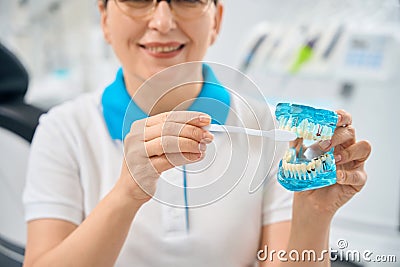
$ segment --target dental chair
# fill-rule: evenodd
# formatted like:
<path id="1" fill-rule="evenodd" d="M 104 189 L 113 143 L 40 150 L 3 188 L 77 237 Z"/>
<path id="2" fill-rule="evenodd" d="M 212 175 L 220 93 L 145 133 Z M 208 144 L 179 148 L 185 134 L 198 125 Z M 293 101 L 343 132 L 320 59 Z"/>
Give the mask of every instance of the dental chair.
<path id="1" fill-rule="evenodd" d="M 24 249 L 26 242 L 26 227 L 24 219 L 22 200 L 22 194 L 24 185 L 30 144 L 40 116 L 45 112 L 24 102 L 24 97 L 27 90 L 29 77 L 26 70 L 18 59 L 5 47 L 0 42 L 0 215 L 0 267 L 13 267 L 22 266 L 24 255 Z"/>

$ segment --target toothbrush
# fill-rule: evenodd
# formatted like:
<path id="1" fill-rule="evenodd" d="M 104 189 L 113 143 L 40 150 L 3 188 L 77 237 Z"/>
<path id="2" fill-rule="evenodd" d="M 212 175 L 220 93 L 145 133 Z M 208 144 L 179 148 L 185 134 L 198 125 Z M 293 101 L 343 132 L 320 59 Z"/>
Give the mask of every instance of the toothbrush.
<path id="1" fill-rule="evenodd" d="M 268 130 L 270 131 L 259 130 L 246 128 L 234 126 L 220 125 L 215 124 L 211 124 L 202 128 L 211 132 L 218 132 L 239 133 L 243 133 L 248 135 L 264 137 L 272 139 L 279 142 L 286 142 L 295 140 L 297 137 L 296 133 L 291 132 L 289 131 L 278 129 Z"/>

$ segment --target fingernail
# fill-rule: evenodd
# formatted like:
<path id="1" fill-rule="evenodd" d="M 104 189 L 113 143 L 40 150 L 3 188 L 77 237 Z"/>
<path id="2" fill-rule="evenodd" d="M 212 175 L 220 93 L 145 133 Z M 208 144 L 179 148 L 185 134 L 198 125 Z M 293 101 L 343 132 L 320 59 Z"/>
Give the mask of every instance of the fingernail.
<path id="1" fill-rule="evenodd" d="M 199 143 L 199 150 L 202 152 L 206 151 L 206 147 L 207 147 L 205 143 Z"/>
<path id="2" fill-rule="evenodd" d="M 338 155 L 334 155 L 335 163 L 337 163 L 341 161 L 342 159 L 342 157 L 339 153 Z"/>
<path id="3" fill-rule="evenodd" d="M 341 122 L 342 118 L 342 116 L 340 115 L 338 115 L 338 122 Z"/>
<path id="4" fill-rule="evenodd" d="M 210 122 L 211 120 L 212 119 L 208 116 L 202 115 L 199 116 L 199 121 L 202 122 Z"/>
<path id="5" fill-rule="evenodd" d="M 202 139 L 208 139 L 212 140 L 214 137 L 214 135 L 207 131 L 208 132 L 204 132 L 202 136 Z"/>
<path id="6" fill-rule="evenodd" d="M 208 138 L 203 138 L 201 141 L 201 143 L 205 143 L 208 144 L 212 142 L 212 139 Z"/>
<path id="7" fill-rule="evenodd" d="M 329 140 L 325 140 L 319 143 L 320 148 L 324 150 L 328 149 L 331 144 L 331 141 Z"/>

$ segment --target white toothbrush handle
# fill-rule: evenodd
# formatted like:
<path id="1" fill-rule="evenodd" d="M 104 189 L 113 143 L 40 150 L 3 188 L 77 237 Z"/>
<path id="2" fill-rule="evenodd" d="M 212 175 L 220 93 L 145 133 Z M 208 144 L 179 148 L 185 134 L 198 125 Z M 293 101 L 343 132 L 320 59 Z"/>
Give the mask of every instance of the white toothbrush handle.
<path id="1" fill-rule="evenodd" d="M 252 129 L 234 126 L 222 125 L 211 124 L 202 128 L 211 132 L 220 132 L 239 133 L 243 133 L 248 135 L 266 137 L 272 139 L 276 141 L 286 142 L 295 140 L 298 136 L 296 134 L 292 132 L 279 129 L 275 129 L 267 131 Z"/>

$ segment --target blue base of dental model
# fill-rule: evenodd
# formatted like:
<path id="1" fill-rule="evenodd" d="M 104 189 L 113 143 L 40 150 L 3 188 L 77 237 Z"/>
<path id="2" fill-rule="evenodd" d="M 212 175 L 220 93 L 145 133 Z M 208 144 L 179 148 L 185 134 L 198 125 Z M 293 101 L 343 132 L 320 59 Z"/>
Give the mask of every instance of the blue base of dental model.
<path id="1" fill-rule="evenodd" d="M 304 191 L 328 186 L 336 183 L 336 167 L 333 152 L 334 148 L 327 152 L 320 151 L 317 144 L 320 141 L 331 139 L 336 128 L 338 117 L 336 113 L 332 111 L 320 109 L 316 109 L 312 107 L 301 105 L 285 103 L 279 103 L 276 108 L 275 115 L 279 123 L 279 128 L 297 133 L 297 140 L 290 143 L 290 147 L 279 164 L 278 180 L 282 186 L 291 191 Z M 304 142 L 315 142 L 306 148 L 303 143 Z"/>

